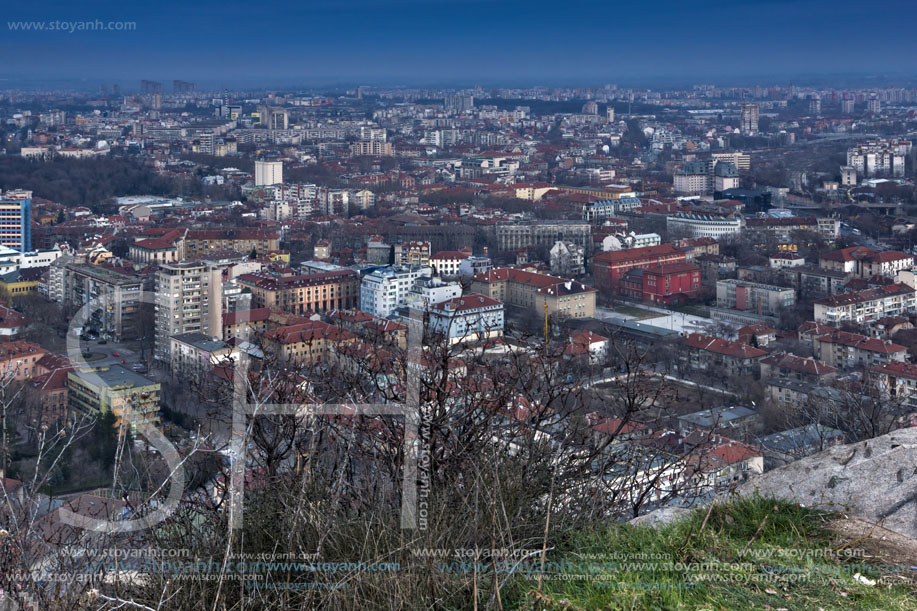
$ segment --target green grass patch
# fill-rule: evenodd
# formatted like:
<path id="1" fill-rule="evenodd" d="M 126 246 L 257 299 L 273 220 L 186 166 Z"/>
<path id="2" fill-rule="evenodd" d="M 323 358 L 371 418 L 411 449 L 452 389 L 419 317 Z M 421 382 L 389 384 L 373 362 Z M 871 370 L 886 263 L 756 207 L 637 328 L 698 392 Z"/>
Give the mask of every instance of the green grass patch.
<path id="1" fill-rule="evenodd" d="M 826 609 L 917 610 L 917 591 L 910 567 L 868 564 L 856 550 L 837 549 L 835 537 L 826 529 L 828 514 L 784 502 L 752 497 L 714 506 L 708 517 L 707 509 L 700 509 L 678 523 L 655 528 L 617 523 L 571 533 L 548 554 L 540 590 L 537 578 L 540 566 L 537 557 L 517 568 L 502 592 L 506 608 L 529 609 Z M 858 573 L 876 584 L 867 586 L 854 576 Z"/>

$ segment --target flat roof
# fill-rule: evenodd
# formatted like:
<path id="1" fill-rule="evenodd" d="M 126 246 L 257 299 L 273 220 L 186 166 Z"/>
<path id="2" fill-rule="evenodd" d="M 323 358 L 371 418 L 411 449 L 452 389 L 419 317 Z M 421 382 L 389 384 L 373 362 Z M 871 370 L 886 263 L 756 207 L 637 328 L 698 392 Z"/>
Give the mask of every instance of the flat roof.
<path id="1" fill-rule="evenodd" d="M 113 365 L 105 367 L 93 368 L 81 370 L 76 370 L 71 373 L 93 385 L 98 385 L 100 381 L 103 384 L 110 387 L 125 386 L 150 386 L 158 383 L 146 377 L 125 368 L 120 365 Z"/>

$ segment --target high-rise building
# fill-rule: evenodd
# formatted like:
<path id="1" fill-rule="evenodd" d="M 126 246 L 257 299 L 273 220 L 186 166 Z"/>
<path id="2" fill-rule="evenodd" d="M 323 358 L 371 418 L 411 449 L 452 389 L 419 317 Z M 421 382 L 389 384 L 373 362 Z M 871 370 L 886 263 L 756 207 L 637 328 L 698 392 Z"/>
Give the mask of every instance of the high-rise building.
<path id="1" fill-rule="evenodd" d="M 809 115 L 821 115 L 821 99 L 817 96 L 813 95 L 809 100 Z"/>
<path id="2" fill-rule="evenodd" d="M 853 114 L 855 105 L 855 101 L 852 99 L 848 99 L 846 98 L 841 100 L 841 114 Z"/>
<path id="3" fill-rule="evenodd" d="M 191 82 L 188 82 L 180 80 L 173 80 L 173 93 L 191 93 L 195 91 L 195 84 Z"/>
<path id="4" fill-rule="evenodd" d="M 474 109 L 474 96 L 470 95 L 451 94 L 444 97 L 444 106 L 447 111 L 463 112 Z"/>
<path id="5" fill-rule="evenodd" d="M 161 93 L 157 93 L 152 94 L 151 105 L 152 110 L 161 110 L 162 104 L 162 98 Z"/>
<path id="6" fill-rule="evenodd" d="M 32 192 L 23 190 L 12 190 L 4 193 L 0 192 L 0 246 L 11 248 L 22 252 L 28 252 L 32 251 L 31 226 L 31 217 L 30 213 Z"/>
<path id="7" fill-rule="evenodd" d="M 741 131 L 745 134 L 753 134 L 758 132 L 759 114 L 759 108 L 757 104 L 751 103 L 747 104 L 743 104 L 741 108 L 742 113 L 741 122 Z"/>
<path id="8" fill-rule="evenodd" d="M 147 94 L 162 93 L 162 84 L 159 82 L 147 80 L 141 80 L 141 84 L 140 88 L 142 94 Z"/>
<path id="9" fill-rule="evenodd" d="M 587 101 L 583 106 L 581 112 L 586 115 L 598 115 L 598 104 L 594 101 Z"/>
<path id="10" fill-rule="evenodd" d="M 878 97 L 873 96 L 868 99 L 867 104 L 867 111 L 871 113 L 879 113 L 881 110 L 881 102 Z"/>
<path id="11" fill-rule="evenodd" d="M 262 125 L 271 130 L 284 130 L 289 129 L 289 118 L 288 113 L 284 108 L 265 106 L 259 106 L 260 116 L 260 121 Z"/>
<path id="12" fill-rule="evenodd" d="M 154 356 L 159 360 L 170 361 L 171 336 L 197 331 L 218 338 L 222 332 L 222 272 L 218 267 L 206 263 L 190 262 L 186 263 L 162 264 L 156 273 L 155 280 L 155 300 L 156 310 Z"/>
<path id="13" fill-rule="evenodd" d="M 615 119 L 615 112 L 613 104 L 609 104 L 606 110 L 606 116 L 607 120 L 609 123 L 613 123 Z"/>
<path id="14" fill-rule="evenodd" d="M 255 186 L 268 186 L 282 184 L 283 180 L 283 164 L 279 161 L 255 161 Z"/>

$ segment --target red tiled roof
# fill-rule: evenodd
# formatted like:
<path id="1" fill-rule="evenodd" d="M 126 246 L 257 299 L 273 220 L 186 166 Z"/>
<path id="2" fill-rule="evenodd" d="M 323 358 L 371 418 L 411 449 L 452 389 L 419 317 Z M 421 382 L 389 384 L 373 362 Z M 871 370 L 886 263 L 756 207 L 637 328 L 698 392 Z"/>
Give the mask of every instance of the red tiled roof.
<path id="1" fill-rule="evenodd" d="M 702 334 L 695 333 L 686 335 L 682 340 L 683 344 L 689 347 L 712 352 L 736 358 L 758 358 L 769 354 L 765 351 L 743 343 L 730 341 Z"/>

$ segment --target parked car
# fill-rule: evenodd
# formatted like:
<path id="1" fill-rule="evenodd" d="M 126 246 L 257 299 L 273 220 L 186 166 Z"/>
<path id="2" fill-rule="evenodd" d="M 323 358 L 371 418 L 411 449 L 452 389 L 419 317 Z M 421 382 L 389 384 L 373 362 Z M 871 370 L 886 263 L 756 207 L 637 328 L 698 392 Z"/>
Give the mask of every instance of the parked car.
<path id="1" fill-rule="evenodd" d="M 108 343 L 107 340 L 99 340 L 98 343 L 100 345 L 104 345 Z"/>

